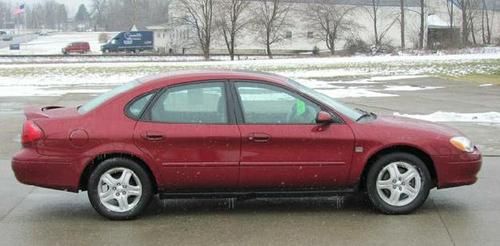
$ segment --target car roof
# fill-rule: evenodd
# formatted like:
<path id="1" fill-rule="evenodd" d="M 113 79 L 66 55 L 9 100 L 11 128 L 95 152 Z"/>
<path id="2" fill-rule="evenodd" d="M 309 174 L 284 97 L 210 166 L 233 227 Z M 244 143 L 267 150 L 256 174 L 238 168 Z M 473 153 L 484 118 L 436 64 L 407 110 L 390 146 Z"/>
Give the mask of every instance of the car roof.
<path id="1" fill-rule="evenodd" d="M 271 82 L 284 85 L 287 85 L 287 78 L 279 75 L 268 73 L 252 71 L 232 70 L 182 70 L 178 71 L 170 72 L 139 78 L 138 81 L 146 86 L 167 86 L 192 81 L 217 80 L 254 80 Z"/>

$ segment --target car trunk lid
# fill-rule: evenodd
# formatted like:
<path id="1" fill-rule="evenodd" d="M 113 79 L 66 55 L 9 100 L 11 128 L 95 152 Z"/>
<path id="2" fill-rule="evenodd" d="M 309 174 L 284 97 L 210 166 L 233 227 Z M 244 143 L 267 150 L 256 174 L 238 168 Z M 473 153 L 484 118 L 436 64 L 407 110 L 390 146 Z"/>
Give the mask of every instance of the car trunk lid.
<path id="1" fill-rule="evenodd" d="M 68 108 L 60 106 L 51 106 L 39 107 L 31 106 L 25 108 L 24 111 L 27 120 L 41 119 L 48 118 L 59 118 L 64 117 L 73 116 L 78 114 L 77 109 L 73 107 Z"/>

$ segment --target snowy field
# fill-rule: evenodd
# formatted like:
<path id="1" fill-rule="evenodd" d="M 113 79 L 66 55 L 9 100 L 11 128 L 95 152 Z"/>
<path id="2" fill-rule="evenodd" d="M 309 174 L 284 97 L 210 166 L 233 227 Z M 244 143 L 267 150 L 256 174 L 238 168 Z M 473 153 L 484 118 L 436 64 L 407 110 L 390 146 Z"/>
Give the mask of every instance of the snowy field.
<path id="1" fill-rule="evenodd" d="M 237 61 L 225 61 L 226 57 L 219 57 L 220 61 L 197 61 L 198 57 L 94 57 L 74 56 L 54 58 L 36 58 L 30 57 L 14 58 L 0 57 L 0 97 L 61 96 L 70 93 L 96 94 L 101 93 L 115 86 L 140 77 L 177 70 L 203 70 L 224 69 L 269 72 L 289 77 L 334 98 L 391 98 L 400 97 L 402 93 L 425 91 L 445 90 L 446 86 L 413 84 L 390 83 L 395 81 L 424 78 L 432 76 L 447 77 L 457 77 L 471 75 L 491 75 L 500 77 L 500 48 L 491 48 L 483 52 L 472 54 L 447 55 L 441 54 L 427 55 L 373 56 L 318 58 L 284 58 L 271 60 L 255 57 Z M 98 33 L 64 33 L 41 37 L 23 45 L 20 54 L 41 53 L 59 53 L 61 48 L 71 41 L 88 41 L 93 52 L 99 49 Z M 402 116 L 438 121 L 477 122 L 488 123 L 495 122 L 500 124 L 500 117 L 494 112 L 479 112 L 487 115 L 457 115 L 452 112 L 439 112 L 429 115 L 417 115 L 401 112 Z M 476 87 L 498 86 L 495 83 L 476 83 Z M 0 54 L 12 54 L 16 52 L 1 48 Z"/>
<path id="2" fill-rule="evenodd" d="M 189 62 L 93 62 L 18 64 L 0 64 L 0 96 L 55 96 L 67 93 L 97 93 L 139 77 L 171 71 L 190 69 L 195 70 L 203 69 L 207 70 L 218 69 L 247 70 L 276 73 L 296 80 L 336 98 L 357 97 L 383 97 L 398 96 L 397 91 L 437 90 L 440 86 L 394 85 L 378 86 L 383 81 L 387 81 L 430 76 L 459 76 L 471 74 L 500 74 L 500 53 L 490 53 L 488 54 L 464 55 L 408 56 L 388 56 L 337 58 L 307 58 L 264 60 Z"/>
<path id="3" fill-rule="evenodd" d="M 8 47 L 0 49 L 0 55 L 40 55 L 57 54 L 61 54 L 61 49 L 68 45 L 69 43 L 74 42 L 89 42 L 91 51 L 91 53 L 96 54 L 101 54 L 100 47 L 102 44 L 98 42 L 98 37 L 100 32 L 71 32 L 69 33 L 51 33 L 46 36 L 41 36 L 36 39 L 29 42 L 20 44 L 20 50 L 9 50 Z M 107 35 L 111 38 L 114 33 L 110 33 Z"/>

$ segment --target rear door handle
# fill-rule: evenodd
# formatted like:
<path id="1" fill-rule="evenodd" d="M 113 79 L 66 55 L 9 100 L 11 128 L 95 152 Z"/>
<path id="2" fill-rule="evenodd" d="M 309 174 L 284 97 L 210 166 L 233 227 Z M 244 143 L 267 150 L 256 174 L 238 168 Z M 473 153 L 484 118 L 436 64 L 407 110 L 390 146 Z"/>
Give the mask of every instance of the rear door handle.
<path id="1" fill-rule="evenodd" d="M 164 139 L 164 135 L 160 133 L 149 132 L 145 132 L 147 133 L 142 134 L 142 136 L 145 140 L 152 141 L 162 141 Z"/>
<path id="2" fill-rule="evenodd" d="M 266 143 L 270 141 L 271 140 L 271 136 L 269 134 L 261 133 L 253 133 L 248 136 L 248 140 L 257 143 Z"/>

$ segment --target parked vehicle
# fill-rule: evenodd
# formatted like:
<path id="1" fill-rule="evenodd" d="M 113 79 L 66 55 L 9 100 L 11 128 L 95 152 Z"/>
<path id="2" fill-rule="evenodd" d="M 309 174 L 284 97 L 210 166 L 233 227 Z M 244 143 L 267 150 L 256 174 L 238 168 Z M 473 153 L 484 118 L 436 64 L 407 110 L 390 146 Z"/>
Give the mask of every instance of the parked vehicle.
<path id="1" fill-rule="evenodd" d="M 429 122 L 391 116 L 382 116 L 348 107 L 327 96 L 284 77 L 250 72 L 199 71 L 195 72 L 180 72 L 135 80 L 107 92 L 76 108 L 53 106 L 26 109 L 22 135 L 22 149 L 12 158 L 12 167 L 17 179 L 26 184 L 75 192 L 87 190 L 90 202 L 97 212 L 110 219 L 130 219 L 139 215 L 147 206 L 153 195 L 160 194 L 161 198 L 233 197 L 328 196 L 342 192 L 365 192 L 376 208 L 386 214 L 403 214 L 412 212 L 423 204 L 432 188 L 445 188 L 476 183 L 482 160 L 480 151 L 460 132 L 451 128 Z"/>
<path id="2" fill-rule="evenodd" d="M 0 31 L 0 38 L 4 41 L 11 41 L 13 40 L 13 36 L 8 33 L 5 31 Z"/>
<path id="3" fill-rule="evenodd" d="M 18 43 L 14 43 L 9 45 L 9 50 L 20 50 L 20 44 Z"/>
<path id="4" fill-rule="evenodd" d="M 107 43 L 102 46 L 100 50 L 104 53 L 111 52 L 132 52 L 136 53 L 149 50 L 153 50 L 154 46 L 153 45 L 153 32 L 149 31 L 132 31 L 128 32 L 122 32 L 118 34 Z"/>
<path id="5" fill-rule="evenodd" d="M 75 53 L 83 54 L 89 52 L 90 52 L 90 46 L 88 42 L 74 42 L 69 44 L 64 48 L 62 49 L 62 53 L 66 55 L 66 54 Z"/>

